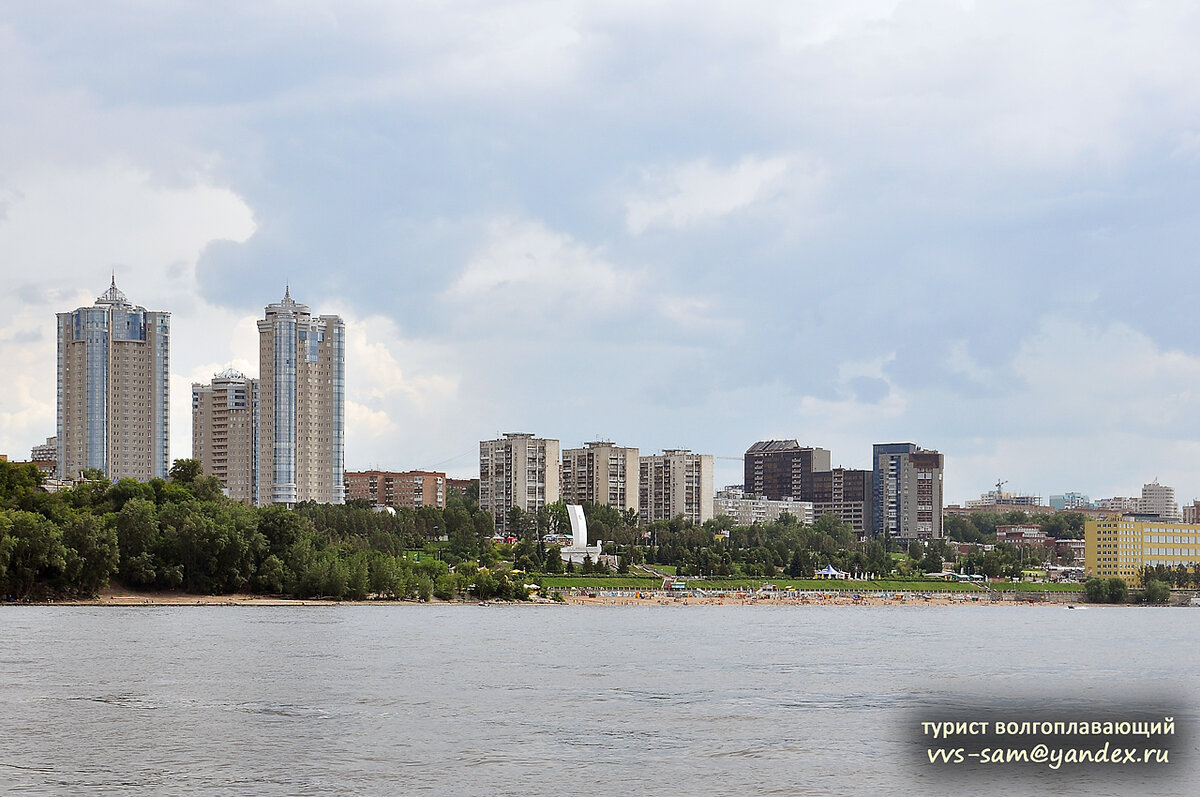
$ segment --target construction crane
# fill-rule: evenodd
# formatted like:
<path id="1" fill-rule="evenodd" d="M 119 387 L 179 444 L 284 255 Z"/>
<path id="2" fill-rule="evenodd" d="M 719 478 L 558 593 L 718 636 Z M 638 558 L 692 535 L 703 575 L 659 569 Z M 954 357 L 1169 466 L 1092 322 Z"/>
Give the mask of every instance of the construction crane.
<path id="1" fill-rule="evenodd" d="M 999 477 L 996 484 L 995 493 L 996 503 L 1001 503 L 1003 495 L 1002 490 L 1003 485 L 1009 482 L 1006 480 L 1000 480 Z"/>

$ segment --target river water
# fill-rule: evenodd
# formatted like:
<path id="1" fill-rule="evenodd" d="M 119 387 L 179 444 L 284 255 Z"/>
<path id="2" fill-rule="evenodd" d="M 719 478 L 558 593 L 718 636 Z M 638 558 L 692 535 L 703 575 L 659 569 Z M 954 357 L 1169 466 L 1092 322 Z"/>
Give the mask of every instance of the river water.
<path id="1" fill-rule="evenodd" d="M 1195 721 L 1200 692 L 1200 612 L 1188 609 L 1023 607 L 762 607 L 380 606 L 291 607 L 0 607 L 0 793 L 28 795 L 493 795 L 1024 794 L 1199 794 Z M 1152 707 L 1175 718 L 1179 730 L 1168 740 L 1169 765 L 1048 769 L 1034 765 L 961 768 L 928 765 L 919 721 L 937 716 L 970 718 L 985 705 L 1020 720 L 1031 709 L 1110 712 Z"/>

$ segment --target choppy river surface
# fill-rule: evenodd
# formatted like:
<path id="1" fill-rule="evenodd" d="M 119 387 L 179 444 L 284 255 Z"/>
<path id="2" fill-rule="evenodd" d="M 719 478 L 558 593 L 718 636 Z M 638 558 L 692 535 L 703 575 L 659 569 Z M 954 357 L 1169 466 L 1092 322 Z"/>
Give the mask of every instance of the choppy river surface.
<path id="1" fill-rule="evenodd" d="M 1195 716 L 1200 699 L 1200 609 L 1021 607 L 561 607 L 557 606 L 33 607 L 0 607 L 0 793 L 11 795 L 510 795 L 1009 794 L 1200 794 Z M 1154 743 L 1170 749 L 1170 765 L 1067 768 L 1004 765 L 969 768 L 929 765 L 919 721 L 936 716 L 969 718 L 985 704 L 1021 720 L 1025 708 L 1066 712 L 1155 709 L 1176 717 L 1177 734 Z"/>

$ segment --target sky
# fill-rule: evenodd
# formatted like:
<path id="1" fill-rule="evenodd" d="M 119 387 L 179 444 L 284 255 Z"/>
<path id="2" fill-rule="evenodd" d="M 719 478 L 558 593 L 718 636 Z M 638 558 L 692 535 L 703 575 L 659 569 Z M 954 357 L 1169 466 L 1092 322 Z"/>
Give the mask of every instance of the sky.
<path id="1" fill-rule="evenodd" d="M 230 366 L 257 376 L 257 317 L 284 294 L 348 322 L 346 468 L 441 469 L 456 477 L 478 476 L 478 441 L 516 430 L 559 439 L 564 448 L 603 438 L 650 453 L 676 447 L 716 455 L 716 485 L 741 483 L 740 455 L 757 439 L 786 438 L 830 449 L 834 466 L 869 468 L 872 442 L 910 441 L 944 453 L 946 503 L 967 501 L 1005 479 L 1007 491 L 1135 496 L 1152 479 L 1175 487 L 1181 503 L 1200 496 L 1200 315 L 1196 314 L 1200 223 L 1200 3 L 1148 3 L 883 1 L 849 3 L 615 2 L 43 2 L 0 9 L 0 430 L 0 451 L 20 460 L 55 430 L 55 314 L 91 304 L 112 278 L 136 305 L 171 312 L 171 457 L 190 456 L 190 385 Z"/>

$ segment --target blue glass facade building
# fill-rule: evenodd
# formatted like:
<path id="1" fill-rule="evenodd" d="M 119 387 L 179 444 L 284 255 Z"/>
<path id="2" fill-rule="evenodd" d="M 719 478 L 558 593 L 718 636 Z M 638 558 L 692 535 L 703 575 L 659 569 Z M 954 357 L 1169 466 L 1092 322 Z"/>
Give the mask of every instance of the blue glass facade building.
<path id="1" fill-rule="evenodd" d="M 281 301 L 267 306 L 264 318 L 258 322 L 260 341 L 260 399 L 258 445 L 258 502 L 291 505 L 308 500 L 324 503 L 344 503 L 345 379 L 345 323 L 336 315 L 313 317 L 308 306 L 293 301 L 288 289 Z"/>

